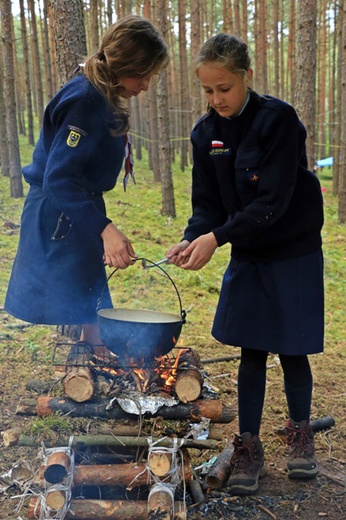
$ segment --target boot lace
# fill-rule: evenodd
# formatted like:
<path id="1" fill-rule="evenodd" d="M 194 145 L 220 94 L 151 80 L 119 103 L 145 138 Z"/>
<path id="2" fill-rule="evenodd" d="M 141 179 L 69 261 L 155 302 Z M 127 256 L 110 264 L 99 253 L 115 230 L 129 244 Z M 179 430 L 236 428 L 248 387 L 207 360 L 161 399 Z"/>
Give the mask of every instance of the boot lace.
<path id="1" fill-rule="evenodd" d="M 305 452 L 311 451 L 312 447 L 312 441 L 311 437 L 307 428 L 301 429 L 288 428 L 287 435 L 287 443 L 291 448 L 291 454 L 294 456 L 303 456 Z"/>
<path id="2" fill-rule="evenodd" d="M 235 444 L 235 449 L 233 459 L 233 467 L 240 471 L 244 470 L 248 470 L 249 466 L 248 461 L 254 462 L 254 455 L 253 448 L 251 445 L 240 443 Z"/>

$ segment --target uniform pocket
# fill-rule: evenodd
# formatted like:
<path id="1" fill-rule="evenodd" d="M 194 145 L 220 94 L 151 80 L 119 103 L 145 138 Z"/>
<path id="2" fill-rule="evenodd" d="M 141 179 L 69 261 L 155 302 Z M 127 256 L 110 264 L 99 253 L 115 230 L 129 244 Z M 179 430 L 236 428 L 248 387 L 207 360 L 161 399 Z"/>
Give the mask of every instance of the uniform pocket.
<path id="1" fill-rule="evenodd" d="M 257 188 L 260 178 L 260 166 L 263 154 L 261 148 L 256 148 L 248 150 L 243 150 L 237 154 L 235 161 L 236 185 L 239 192 L 250 192 Z"/>
<path id="2" fill-rule="evenodd" d="M 61 240 L 65 238 L 70 234 L 73 223 L 73 221 L 63 213 L 61 213 L 58 219 L 55 231 L 51 237 L 51 240 Z"/>

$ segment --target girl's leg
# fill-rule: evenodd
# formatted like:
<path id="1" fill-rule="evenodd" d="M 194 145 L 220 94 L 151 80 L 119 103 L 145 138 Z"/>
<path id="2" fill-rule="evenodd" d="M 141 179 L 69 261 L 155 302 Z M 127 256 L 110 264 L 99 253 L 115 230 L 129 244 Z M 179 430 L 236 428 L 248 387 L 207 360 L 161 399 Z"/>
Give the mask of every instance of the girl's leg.
<path id="1" fill-rule="evenodd" d="M 313 379 L 308 358 L 307 356 L 288 356 L 280 355 L 281 364 L 284 374 L 284 381 L 286 396 L 290 418 L 296 422 L 299 422 L 305 420 L 309 421 L 310 415 L 312 393 Z"/>
<path id="2" fill-rule="evenodd" d="M 242 348 L 241 353 L 241 360 L 238 372 L 238 402 L 239 430 L 241 434 L 249 432 L 253 435 L 259 435 L 263 407 L 265 394 L 266 378 L 266 363 L 268 354 L 267 352 L 250 349 Z"/>
<path id="3" fill-rule="evenodd" d="M 226 484 L 230 493 L 236 495 L 244 495 L 256 493 L 258 486 L 258 480 L 266 474 L 264 462 L 264 456 L 262 444 L 258 436 L 260 428 L 265 392 L 267 352 L 242 348 L 241 361 L 238 373 L 238 406 L 240 435 L 236 435 L 233 442 L 234 450 L 231 461 L 231 471 L 230 476 Z"/>

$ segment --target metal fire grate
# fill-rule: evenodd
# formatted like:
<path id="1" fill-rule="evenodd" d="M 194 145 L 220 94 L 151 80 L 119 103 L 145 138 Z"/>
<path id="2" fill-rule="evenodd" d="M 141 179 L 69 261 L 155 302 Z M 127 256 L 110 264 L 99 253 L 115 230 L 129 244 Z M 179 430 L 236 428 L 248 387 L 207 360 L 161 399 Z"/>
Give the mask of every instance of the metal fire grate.
<path id="1" fill-rule="evenodd" d="M 55 366 L 65 367 L 72 366 L 79 366 L 101 368 L 136 368 L 136 363 L 131 360 L 131 365 L 126 365 L 130 360 L 121 359 L 102 345 L 93 345 L 93 353 L 82 344 L 66 342 L 57 342 L 54 347 L 51 364 Z M 162 370 L 173 368 L 176 358 L 174 351 L 184 349 L 181 347 L 175 347 L 172 351 L 164 356 L 156 364 L 155 358 L 150 366 L 147 359 L 144 367 L 142 362 L 140 368 L 152 368 L 157 369 L 159 365 Z M 74 354 L 71 356 L 71 351 Z"/>

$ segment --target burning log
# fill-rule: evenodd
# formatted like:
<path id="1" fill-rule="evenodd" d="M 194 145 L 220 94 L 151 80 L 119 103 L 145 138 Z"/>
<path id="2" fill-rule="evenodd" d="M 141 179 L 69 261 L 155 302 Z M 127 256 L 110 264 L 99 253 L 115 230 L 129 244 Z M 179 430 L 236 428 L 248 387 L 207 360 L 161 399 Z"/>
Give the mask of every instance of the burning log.
<path id="1" fill-rule="evenodd" d="M 92 402 L 79 403 L 62 398 L 58 398 L 47 396 L 39 396 L 37 400 L 37 415 L 42 416 L 52 415 L 55 412 L 60 412 L 64 414 L 68 414 L 72 417 L 87 417 L 117 419 L 132 419 L 138 416 L 125 412 L 118 403 L 114 402 L 111 409 L 107 409 L 109 402 L 103 399 L 95 400 Z M 204 418 L 210 419 L 211 422 L 220 423 L 230 423 L 236 418 L 236 411 L 235 407 L 224 405 L 221 400 L 205 400 L 201 399 L 188 404 L 178 404 L 171 407 L 163 406 L 152 416 L 156 417 L 158 416 L 168 420 L 188 420 L 194 422 L 198 422 Z"/>
<path id="2" fill-rule="evenodd" d="M 208 485 L 211 489 L 218 489 L 222 488 L 224 484 L 227 480 L 229 476 L 230 470 L 230 461 L 234 451 L 234 447 L 232 441 L 228 441 L 224 448 L 213 465 L 210 468 L 206 477 L 206 481 Z"/>
<path id="3" fill-rule="evenodd" d="M 67 373 L 63 385 L 65 394 L 76 402 L 84 402 L 90 400 L 94 393 L 94 383 L 92 371 L 87 365 L 90 361 L 93 355 L 93 350 L 91 346 L 82 342 L 77 342 L 71 349 L 70 353 L 67 359 Z"/>
<path id="4" fill-rule="evenodd" d="M 61 451 L 56 451 L 49 456 L 47 460 L 46 465 L 44 472 L 44 477 L 47 482 L 51 484 L 55 484 L 63 482 L 68 473 L 71 466 L 71 459 L 69 455 L 65 452 Z"/>
<path id="5" fill-rule="evenodd" d="M 64 518 L 67 520 L 98 520 L 101 518 L 106 518 L 109 520 L 148 520 L 148 505 L 146 501 L 138 501 L 120 500 L 116 501 L 108 500 L 73 499 Z M 39 518 L 40 509 L 38 497 L 32 497 L 30 500 L 27 519 L 32 520 Z M 174 509 L 178 512 L 174 514 L 173 519 L 176 520 L 183 518 L 182 516 L 184 508 L 182 502 L 175 502 Z M 56 516 L 53 512 L 52 517 Z"/>
<path id="6" fill-rule="evenodd" d="M 188 349 L 184 351 L 179 357 L 176 380 L 175 389 L 176 394 L 180 401 L 184 403 L 194 401 L 200 397 L 203 385 L 202 367 L 199 355 L 195 351 Z"/>

